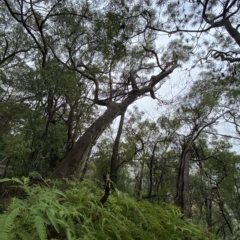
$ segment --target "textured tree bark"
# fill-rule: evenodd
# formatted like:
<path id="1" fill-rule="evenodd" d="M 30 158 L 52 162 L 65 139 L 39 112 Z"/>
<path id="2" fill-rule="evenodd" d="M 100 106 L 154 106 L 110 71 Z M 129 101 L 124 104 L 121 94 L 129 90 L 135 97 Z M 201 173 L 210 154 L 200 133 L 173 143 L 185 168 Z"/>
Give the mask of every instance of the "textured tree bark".
<path id="1" fill-rule="evenodd" d="M 152 154 L 147 165 L 148 165 L 149 171 L 149 182 L 148 197 L 151 198 L 153 190 L 153 165 L 155 158 L 155 153 L 157 145 L 157 144 L 156 142 L 152 151 Z"/>
<path id="2" fill-rule="evenodd" d="M 110 174 L 110 179 L 117 185 L 118 176 L 117 173 L 118 168 L 119 164 L 119 159 L 118 152 L 120 140 L 121 135 L 123 127 L 124 119 L 125 115 L 125 111 L 124 113 L 122 113 L 118 129 L 117 135 L 114 142 L 113 150 L 111 159 Z"/>
<path id="3" fill-rule="evenodd" d="M 120 104 L 115 103 L 111 103 L 108 107 L 104 114 L 97 119 L 86 131 L 79 139 L 70 151 L 68 151 L 56 169 L 53 173 L 51 177 L 53 179 L 63 178 L 78 179 L 85 164 L 85 161 L 92 147 L 96 141 L 102 133 L 112 122 L 115 118 L 121 114 L 121 108 Z"/>
<path id="4" fill-rule="evenodd" d="M 177 183 L 177 187 L 176 204 L 178 206 L 182 209 L 183 212 L 186 217 L 191 218 L 192 213 L 191 212 L 191 206 L 189 198 L 189 164 L 191 155 L 190 154 L 190 147 L 188 146 L 183 146 L 183 149 L 180 161 L 180 165 L 178 175 Z"/>
<path id="5" fill-rule="evenodd" d="M 234 28 L 231 23 L 229 19 L 227 18 L 225 19 L 224 20 L 224 25 L 227 31 L 235 41 L 238 45 L 239 47 L 240 45 L 240 34 L 237 29 L 238 28 Z"/>
<path id="6" fill-rule="evenodd" d="M 209 230 L 212 231 L 213 224 L 212 213 L 213 209 L 212 211 L 212 199 L 210 199 L 206 198 L 205 201 L 206 215 L 206 219 L 207 225 Z"/>
<path id="7" fill-rule="evenodd" d="M 211 121 L 210 121 L 211 122 L 205 123 L 200 129 L 196 124 L 193 129 L 191 133 L 183 144 L 182 147 L 182 153 L 180 159 L 180 164 L 177 181 L 177 192 L 175 200 L 176 205 L 179 206 L 186 217 L 191 218 L 192 214 L 191 205 L 189 197 L 189 167 L 191 156 L 191 152 L 190 152 L 193 146 L 194 141 L 198 138 L 200 134 L 204 129 L 212 124 L 218 120 L 222 114 Z"/>
<path id="8" fill-rule="evenodd" d="M 138 174 L 136 178 L 136 195 L 137 199 L 141 199 L 142 192 L 143 176 L 144 164 L 145 166 L 144 162 L 142 162 Z"/>
<path id="9" fill-rule="evenodd" d="M 109 174 L 106 174 L 104 177 L 104 185 L 105 189 L 103 197 L 100 199 L 100 202 L 103 204 L 106 202 L 110 194 L 110 181 Z"/>
<path id="10" fill-rule="evenodd" d="M 219 202 L 219 206 L 222 212 L 223 215 L 224 213 L 224 209 L 229 218 L 229 223 L 225 217 L 226 222 L 229 227 L 230 231 L 232 234 L 232 240 L 239 240 L 240 238 L 240 224 L 233 211 L 226 202 L 224 198 L 221 194 L 218 188 L 217 187 L 212 189 L 216 192 Z"/>

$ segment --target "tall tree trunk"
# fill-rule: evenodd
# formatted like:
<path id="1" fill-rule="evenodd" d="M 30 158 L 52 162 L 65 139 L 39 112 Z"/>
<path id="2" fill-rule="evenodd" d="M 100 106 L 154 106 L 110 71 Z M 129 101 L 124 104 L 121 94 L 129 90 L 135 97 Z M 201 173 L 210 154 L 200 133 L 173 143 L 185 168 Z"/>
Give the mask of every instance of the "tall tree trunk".
<path id="1" fill-rule="evenodd" d="M 240 224 L 233 211 L 226 202 L 224 198 L 221 194 L 218 188 L 219 187 L 215 187 L 214 189 L 213 187 L 213 191 L 215 191 L 217 195 L 219 201 L 218 201 L 220 209 L 221 209 L 223 216 L 228 226 L 230 231 L 232 234 L 232 240 L 239 240 L 240 238 Z M 228 217 L 230 221 L 225 217 L 225 213 L 222 211 L 225 211 L 228 216 Z"/>
<path id="2" fill-rule="evenodd" d="M 130 92 L 128 94 L 127 98 L 120 103 L 109 101 L 104 101 L 104 106 L 107 106 L 107 109 L 102 116 L 99 117 L 86 131 L 79 139 L 76 143 L 71 150 L 66 153 L 63 159 L 53 173 L 51 177 L 52 179 L 65 178 L 75 179 L 79 179 L 80 176 L 85 164 L 87 157 L 93 146 L 102 133 L 112 122 L 115 118 L 121 114 L 126 111 L 127 107 L 135 101 L 141 96 L 153 90 L 153 87 L 157 84 L 163 79 L 173 72 L 173 70 L 179 65 L 174 64 L 167 70 L 162 70 L 158 75 L 152 76 L 148 85 L 141 88 L 135 88 Z M 131 81 L 135 82 L 135 78 Z M 101 102 L 99 99 L 97 102 Z"/>
<path id="3" fill-rule="evenodd" d="M 152 151 L 152 154 L 149 160 L 149 163 L 147 164 L 149 169 L 149 184 L 148 197 L 151 198 L 153 190 L 153 166 L 155 158 L 155 153 L 157 145 L 157 144 L 156 142 Z"/>
<path id="4" fill-rule="evenodd" d="M 112 122 L 115 118 L 121 114 L 121 109 L 120 104 L 115 103 L 111 103 L 108 107 L 104 114 L 97 119 L 86 131 L 79 139 L 76 143 L 71 150 L 66 153 L 63 159 L 53 173 L 51 177 L 53 179 L 61 178 L 63 177 L 73 179 L 78 179 L 85 164 L 87 157 L 93 146 L 99 137 L 102 133 Z"/>
<path id="5" fill-rule="evenodd" d="M 200 134 L 204 129 L 212 124 L 217 121 L 220 117 L 219 115 L 218 117 L 214 119 L 210 122 L 206 123 L 200 128 L 198 128 L 196 124 L 193 129 L 191 134 L 185 139 L 185 143 L 183 143 L 182 148 L 182 153 L 180 159 L 180 164 L 177 181 L 177 192 L 175 201 L 176 205 L 180 207 L 186 217 L 191 218 L 192 215 L 191 206 L 189 194 L 189 171 L 191 155 L 191 149 L 193 148 L 194 142 L 199 136 Z"/>
<path id="6" fill-rule="evenodd" d="M 140 169 L 136 177 L 136 195 L 137 199 L 141 199 L 142 191 L 143 178 L 144 162 L 142 162 L 140 168 Z"/>
<path id="7" fill-rule="evenodd" d="M 79 139 L 70 151 L 67 152 L 64 157 L 51 176 L 52 179 L 69 178 L 74 180 L 79 178 L 83 169 L 85 165 L 86 160 L 92 147 L 103 132 L 112 122 L 114 119 L 126 111 L 127 107 L 132 103 L 138 98 L 138 93 L 134 93 L 131 95 L 121 103 L 109 102 L 106 110 L 86 131 Z"/>
<path id="8" fill-rule="evenodd" d="M 191 155 L 190 152 L 190 147 L 188 146 L 183 146 L 182 154 L 180 160 L 180 164 L 177 182 L 177 186 L 176 205 L 179 206 L 181 208 L 185 216 L 189 218 L 191 217 L 191 206 L 189 198 L 189 164 Z"/>
<path id="9" fill-rule="evenodd" d="M 206 215 L 206 219 L 207 225 L 209 230 L 212 231 L 213 224 L 212 217 L 212 199 L 206 198 L 205 201 Z"/>
<path id="10" fill-rule="evenodd" d="M 125 112 L 123 112 L 121 116 L 121 117 L 118 129 L 117 135 L 114 142 L 113 150 L 111 159 L 110 174 L 110 178 L 117 186 L 118 177 L 117 172 L 119 164 L 119 152 L 118 154 L 120 139 L 122 132 L 125 115 Z"/>

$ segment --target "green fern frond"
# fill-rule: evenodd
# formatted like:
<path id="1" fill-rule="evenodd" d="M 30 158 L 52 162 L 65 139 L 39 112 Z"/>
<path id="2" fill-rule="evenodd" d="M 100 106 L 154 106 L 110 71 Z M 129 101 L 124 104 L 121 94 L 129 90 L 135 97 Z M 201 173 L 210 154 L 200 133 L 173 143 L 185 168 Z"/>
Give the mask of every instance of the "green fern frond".
<path id="1" fill-rule="evenodd" d="M 20 214 L 24 209 L 25 208 L 21 205 L 20 205 L 13 199 L 11 208 L 10 209 L 6 214 L 1 215 L 0 226 L 1 229 L 3 234 L 7 234 L 12 230 L 14 226 L 14 222 L 15 220 Z"/>
<path id="2" fill-rule="evenodd" d="M 34 216 L 34 224 L 36 231 L 37 229 L 38 236 L 40 239 L 41 240 L 47 240 L 47 234 L 46 230 L 45 221 L 41 216 Z"/>
<path id="3" fill-rule="evenodd" d="M 59 226 L 63 229 L 65 229 L 69 227 L 68 225 L 64 220 L 60 219 L 56 219 L 57 222 Z"/>
<path id="4" fill-rule="evenodd" d="M 5 179 L 0 179 L 0 183 L 7 182 L 11 182 L 20 183 L 18 184 L 23 185 L 23 183 L 20 179 L 16 178 L 3 178 Z"/>
<path id="5" fill-rule="evenodd" d="M 75 239 L 74 234 L 75 233 L 71 230 L 73 229 L 67 228 L 66 228 L 65 232 L 66 230 L 67 239 L 70 240 L 74 240 Z"/>
<path id="6" fill-rule="evenodd" d="M 64 199 L 66 199 L 66 195 L 61 191 L 57 189 L 50 189 L 49 193 L 52 195 L 54 194 L 56 197 L 57 198 L 61 197 L 60 196 Z"/>
<path id="7" fill-rule="evenodd" d="M 50 223 L 51 225 L 52 223 L 52 225 L 57 232 L 58 233 L 59 233 L 59 229 L 58 222 L 56 219 L 55 215 L 55 211 L 51 208 L 50 207 L 46 209 L 46 214 Z"/>
<path id="8" fill-rule="evenodd" d="M 25 176 L 21 177 L 22 183 L 24 186 L 28 186 L 30 181 L 31 180 L 27 177 L 23 177 Z"/>
<path id="9" fill-rule="evenodd" d="M 25 240 L 32 240 L 33 238 L 30 234 L 23 229 L 21 229 L 23 231 L 20 231 L 20 228 L 15 234 L 15 237 L 12 239 Z"/>

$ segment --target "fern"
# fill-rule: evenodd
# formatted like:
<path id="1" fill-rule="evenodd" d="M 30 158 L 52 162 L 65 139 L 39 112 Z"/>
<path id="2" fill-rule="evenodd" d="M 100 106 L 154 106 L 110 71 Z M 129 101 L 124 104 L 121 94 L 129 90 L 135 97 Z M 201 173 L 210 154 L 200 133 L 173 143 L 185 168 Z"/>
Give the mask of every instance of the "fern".
<path id="1" fill-rule="evenodd" d="M 14 223 L 16 219 L 25 209 L 24 207 L 18 199 L 14 198 L 13 197 L 11 205 L 9 209 L 8 214 L 2 215 L 0 222 L 0 229 L 2 229 L 2 240 L 7 239 L 8 234 L 12 231 L 14 227 Z"/>
<path id="2" fill-rule="evenodd" d="M 3 178 L 5 179 L 0 179 L 0 183 L 7 182 L 11 182 L 20 183 L 18 184 L 23 185 L 23 183 L 20 179 L 16 178 Z"/>
<path id="3" fill-rule="evenodd" d="M 40 239 L 41 240 L 47 240 L 47 234 L 46 230 L 45 221 L 41 216 L 34 216 L 33 222 L 36 230 L 37 230 L 38 235 Z"/>
<path id="4" fill-rule="evenodd" d="M 26 193 L 21 199 L 13 198 L 4 214 L 0 214 L 0 227 L 2 230 L 1 240 L 12 240 L 19 239 L 30 240 L 34 239 L 39 240 L 53 239 L 64 240 L 80 239 L 91 240 L 112 240 L 119 239 L 130 240 L 159 239 L 178 240 L 187 238 L 193 240 L 211 240 L 216 239 L 213 235 L 196 226 L 189 220 L 183 220 L 180 210 L 174 206 L 166 205 L 161 206 L 144 201 L 136 201 L 125 194 L 118 191 L 109 197 L 108 202 L 103 206 L 98 202 L 103 193 L 91 182 L 72 183 L 68 181 L 64 183 L 55 182 L 51 183 L 51 187 L 34 185 L 30 187 L 27 179 L 15 180 L 5 178 L 2 182 L 16 183 Z"/>
<path id="5" fill-rule="evenodd" d="M 14 237 L 10 237 L 9 239 L 13 239 L 11 238 L 15 239 L 13 238 L 20 240 L 32 240 L 33 238 L 33 236 L 32 236 L 25 231 L 24 230 L 23 228 L 22 230 L 18 230 L 20 231 L 14 233 Z"/>
<path id="6" fill-rule="evenodd" d="M 52 226 L 53 226 L 57 233 L 59 233 L 60 230 L 59 229 L 58 223 L 56 218 L 55 216 L 55 212 L 52 208 L 48 207 L 46 210 L 46 214 L 49 221 Z"/>

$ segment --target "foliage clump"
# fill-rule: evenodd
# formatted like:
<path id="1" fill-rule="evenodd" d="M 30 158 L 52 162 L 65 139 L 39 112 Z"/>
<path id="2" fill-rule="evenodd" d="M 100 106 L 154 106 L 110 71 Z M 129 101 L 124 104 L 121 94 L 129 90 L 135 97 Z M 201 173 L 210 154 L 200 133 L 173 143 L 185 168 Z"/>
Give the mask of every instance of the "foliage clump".
<path id="1" fill-rule="evenodd" d="M 38 239 L 43 240 L 52 239 L 95 239 L 99 240 L 104 239 L 169 239 L 190 239 L 201 240 L 214 239 L 215 237 L 207 231 L 196 226 L 189 220 L 183 220 L 182 215 L 177 207 L 169 205 L 158 205 L 152 204 L 146 201 L 138 201 L 119 191 L 115 191 L 109 198 L 107 203 L 103 206 L 99 200 L 103 193 L 91 182 L 86 181 L 79 183 L 67 182 L 52 182 L 43 184 L 37 184 L 31 185 L 28 178 L 19 179 L 15 178 L 9 179 L 7 178 L 0 181 L 13 184 L 23 190 L 17 197 L 12 197 L 6 209 L 0 216 L 1 239 L 5 240 L 22 239 L 27 240 Z"/>

